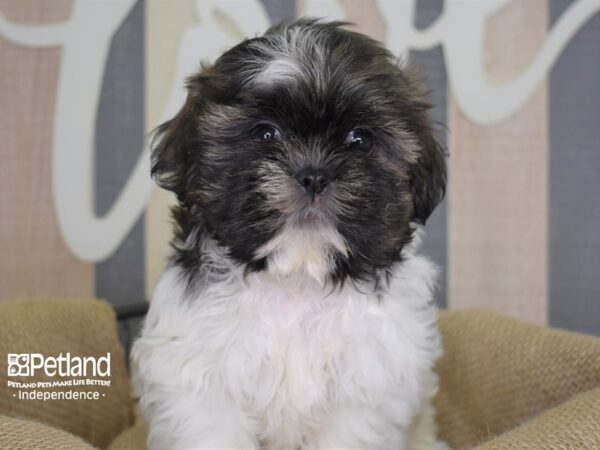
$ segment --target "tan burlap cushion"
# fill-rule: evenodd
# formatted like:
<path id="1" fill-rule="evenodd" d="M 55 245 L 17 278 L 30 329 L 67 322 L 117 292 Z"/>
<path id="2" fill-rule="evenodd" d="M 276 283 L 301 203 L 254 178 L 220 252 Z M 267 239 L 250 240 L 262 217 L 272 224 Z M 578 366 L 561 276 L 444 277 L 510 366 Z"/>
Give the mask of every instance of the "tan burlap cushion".
<path id="1" fill-rule="evenodd" d="M 441 436 L 455 449 L 471 448 L 509 430 L 514 430 L 484 446 L 485 450 L 510 448 L 519 449 L 600 449 L 600 423 L 598 419 L 598 402 L 597 390 L 573 399 L 578 394 L 600 387 L 600 339 L 531 325 L 492 312 L 474 311 L 448 311 L 441 314 L 440 325 L 446 353 L 439 362 L 440 390 L 435 402 L 438 413 L 438 422 Z M 557 433 L 545 435 L 545 441 L 540 441 L 540 435 L 553 428 Z M 594 442 L 595 446 L 579 446 L 578 442 Z M 560 446 L 570 439 L 572 444 Z M 558 423 L 562 424 L 562 428 L 554 427 Z"/>
<path id="2" fill-rule="evenodd" d="M 507 432 L 478 447 L 477 450 L 507 450 L 511 449 L 528 450 L 558 449 L 565 450 L 583 450 L 600 449 L 600 388 L 578 395 L 571 400 L 551 409 L 514 430 Z"/>
<path id="3" fill-rule="evenodd" d="M 0 302 L 0 414 L 31 419 L 68 431 L 101 448 L 106 448 L 119 432 L 131 425 L 132 413 L 128 376 L 123 351 L 117 337 L 115 316 L 112 309 L 107 303 L 94 300 L 47 300 L 39 301 Z M 67 353 L 82 357 L 99 357 L 111 352 L 111 387 L 79 386 L 75 388 L 54 388 L 83 391 L 98 390 L 106 395 L 97 400 L 20 400 L 14 396 L 17 391 L 7 386 L 7 353 L 41 353 L 46 356 L 55 356 Z M 57 376 L 49 379 L 41 370 L 39 375 L 27 378 L 11 377 L 12 381 L 53 381 L 63 379 Z M 0 448 L 12 448 L 6 446 L 0 440 Z"/>
<path id="4" fill-rule="evenodd" d="M 147 446 L 146 442 L 148 433 L 148 428 L 146 423 L 139 415 L 132 427 L 122 432 L 113 442 L 109 448 L 109 450 L 147 450 Z"/>
<path id="5" fill-rule="evenodd" d="M 14 450 L 94 450 L 94 447 L 90 445 L 78 437 L 66 432 L 34 421 L 9 417 L 0 415 L 0 448 Z"/>

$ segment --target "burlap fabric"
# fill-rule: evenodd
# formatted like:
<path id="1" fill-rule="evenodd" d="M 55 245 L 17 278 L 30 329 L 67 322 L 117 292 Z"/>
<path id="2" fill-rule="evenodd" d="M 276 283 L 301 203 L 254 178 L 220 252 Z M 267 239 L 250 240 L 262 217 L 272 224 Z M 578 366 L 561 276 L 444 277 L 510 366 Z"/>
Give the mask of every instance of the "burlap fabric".
<path id="1" fill-rule="evenodd" d="M 80 438 L 61 430 L 39 423 L 29 420 L 19 419 L 0 415 L 0 448 L 10 450 L 94 450 L 94 448 Z"/>
<path id="2" fill-rule="evenodd" d="M 456 449 L 465 449 L 489 441 L 484 449 L 600 449 L 600 422 L 598 418 L 598 390 L 573 398 L 577 394 L 600 387 L 600 339 L 526 324 L 492 312 L 472 311 L 449 311 L 441 314 L 440 325 L 446 353 L 439 362 L 440 390 L 435 400 L 441 437 Z M 578 445 L 585 438 L 585 442 L 594 442 L 594 446 Z M 513 431 L 492 441 L 489 440 L 507 431 Z"/>
<path id="3" fill-rule="evenodd" d="M 441 313 L 440 324 L 446 355 L 439 361 L 440 391 L 435 399 L 441 436 L 455 449 L 476 448 L 483 450 L 600 449 L 600 339 L 528 325 L 495 313 L 471 311 Z M 103 448 L 130 422 L 131 404 L 122 351 L 116 337 L 114 316 L 108 304 L 92 301 L 60 301 L 0 304 L 0 363 L 0 380 L 6 380 L 6 352 L 41 352 L 45 354 L 69 351 L 74 354 L 96 356 L 111 351 L 113 355 L 112 393 L 100 401 L 39 403 L 13 400 L 5 384 L 0 384 L 0 413 L 33 418 L 72 432 Z M 0 448 L 90 449 L 86 444 L 69 435 L 33 422 L 14 419 L 0 419 Z M 110 450 L 144 450 L 147 431 L 145 424 L 138 420 L 134 426 L 122 432 L 112 443 Z M 67 440 L 56 447 L 58 436 Z"/>
<path id="4" fill-rule="evenodd" d="M 70 432 L 98 447 L 105 449 L 120 431 L 131 425 L 132 413 L 128 376 L 123 351 L 117 337 L 115 316 L 112 309 L 106 302 L 87 300 L 0 302 L 0 414 L 33 419 Z M 54 356 L 68 352 L 73 356 L 88 357 L 99 357 L 111 352 L 111 376 L 107 378 L 111 383 L 110 387 L 79 386 L 70 388 L 56 388 L 55 390 L 70 389 L 82 392 L 96 390 L 106 395 L 96 400 L 19 400 L 15 388 L 8 388 L 8 380 L 27 382 L 66 380 L 70 378 L 48 377 L 42 371 L 38 371 L 35 377 L 7 377 L 7 353 L 40 353 L 46 356 Z M 0 448 L 12 448 L 1 441 Z"/>
<path id="5" fill-rule="evenodd" d="M 497 437 L 478 447 L 477 450 L 540 450 L 544 449 L 577 450 L 595 450 L 600 449 L 600 388 L 578 395 L 572 399 L 548 411 L 518 427 Z"/>
<path id="6" fill-rule="evenodd" d="M 148 433 L 147 423 L 140 417 L 138 412 L 137 419 L 132 427 L 122 432 L 113 442 L 109 448 L 109 450 L 147 450 L 147 446 L 146 442 Z"/>

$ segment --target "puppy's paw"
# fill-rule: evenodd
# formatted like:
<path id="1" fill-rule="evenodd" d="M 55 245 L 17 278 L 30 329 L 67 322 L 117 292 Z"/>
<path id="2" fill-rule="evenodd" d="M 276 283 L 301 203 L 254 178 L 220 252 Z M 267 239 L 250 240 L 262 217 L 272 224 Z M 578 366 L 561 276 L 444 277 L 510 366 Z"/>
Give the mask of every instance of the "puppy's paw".
<path id="1" fill-rule="evenodd" d="M 408 450 L 452 450 L 450 446 L 444 442 L 439 440 L 433 441 L 426 441 L 428 442 L 423 441 L 414 443 Z"/>

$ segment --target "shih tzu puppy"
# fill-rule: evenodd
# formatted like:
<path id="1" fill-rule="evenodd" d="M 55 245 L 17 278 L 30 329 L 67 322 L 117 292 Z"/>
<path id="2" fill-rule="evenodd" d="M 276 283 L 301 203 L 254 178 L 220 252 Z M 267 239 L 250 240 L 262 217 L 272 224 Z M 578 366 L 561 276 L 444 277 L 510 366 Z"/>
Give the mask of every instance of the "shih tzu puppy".
<path id="1" fill-rule="evenodd" d="M 177 115 L 157 129 L 152 158 L 152 171 L 159 185 L 175 193 L 179 204 L 172 210 L 176 227 L 172 258 L 154 293 L 143 330 L 133 349 L 143 412 L 149 423 L 150 449 L 217 449 L 344 450 L 444 448 L 436 439 L 430 399 L 437 386 L 432 368 L 441 348 L 432 296 L 436 269 L 417 252 L 420 229 L 445 192 L 445 153 L 436 142 L 420 85 L 403 65 L 378 43 L 365 36 L 345 29 L 341 23 L 302 20 L 270 29 L 263 36 L 245 40 L 188 80 L 188 99 Z"/>

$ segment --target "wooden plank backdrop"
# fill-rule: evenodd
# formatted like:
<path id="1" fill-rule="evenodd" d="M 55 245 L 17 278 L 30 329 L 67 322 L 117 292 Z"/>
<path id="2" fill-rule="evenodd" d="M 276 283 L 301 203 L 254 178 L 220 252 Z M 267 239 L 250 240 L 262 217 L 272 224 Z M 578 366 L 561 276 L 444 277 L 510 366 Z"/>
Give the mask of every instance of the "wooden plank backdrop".
<path id="1" fill-rule="evenodd" d="M 146 132 L 149 133 L 164 120 L 162 116 L 173 85 L 177 83 L 183 84 L 183 80 L 174 80 L 182 35 L 186 28 L 194 23 L 195 15 L 192 0 L 184 0 L 176 2 L 166 2 L 162 0 L 146 0 L 146 25 L 147 33 L 145 53 L 146 57 Z M 174 195 L 161 189 L 155 189 L 147 206 L 145 223 L 146 237 L 146 256 L 145 260 L 146 276 L 146 298 L 150 298 L 155 285 L 163 269 L 170 250 L 169 243 L 172 234 L 169 216 L 169 208 L 175 201 Z"/>
<path id="2" fill-rule="evenodd" d="M 455 308 L 476 307 L 491 308 L 540 324 L 546 323 L 547 297 L 547 166 L 548 162 L 547 97 L 547 84 L 543 81 L 522 108 L 510 117 L 497 124 L 482 126 L 469 120 L 451 98 L 449 108 L 450 147 L 449 226 L 449 306 Z M 484 46 L 487 77 L 498 84 L 511 79 L 523 71 L 538 51 L 547 33 L 547 2 L 543 0 L 530 0 L 525 2 L 511 2 L 489 20 Z"/>
<path id="3" fill-rule="evenodd" d="M 449 148 L 449 187 L 446 201 L 427 227 L 430 237 L 423 249 L 443 268 L 439 302 L 453 308 L 491 308 L 531 322 L 600 334 L 599 282 L 600 241 L 597 237 L 597 218 L 600 213 L 600 164 L 598 116 L 600 109 L 600 40 L 600 12 L 582 27 L 547 76 L 517 112 L 493 125 L 477 124 L 464 113 L 449 88 L 442 46 L 410 53 L 410 57 L 424 68 L 427 85 L 436 104 L 434 118 L 449 125 L 439 136 Z M 53 119 L 62 48 L 27 48 L 0 37 L 0 301 L 33 297 L 90 297 L 104 293 L 115 304 L 148 300 L 167 259 L 171 231 L 168 209 L 174 200 L 171 194 L 155 188 L 137 227 L 117 252 L 104 262 L 88 263 L 77 259 L 63 243 L 53 203 L 51 172 Z M 135 129 L 137 110 L 132 106 L 120 121 L 111 115 L 122 113 L 114 80 L 139 76 L 135 69 L 144 65 L 144 93 L 130 98 L 133 103 L 143 95 L 144 132 L 148 133 L 166 118 L 165 111 L 174 90 L 184 83 L 177 69 L 186 31 L 211 24 L 230 38 L 244 35 L 235 7 L 225 14 L 217 10 L 232 3 L 199 3 L 194 0 L 139 0 L 110 50 L 106 79 L 110 85 L 102 90 L 96 151 L 101 151 L 95 173 L 111 180 L 112 186 L 103 186 L 101 177 L 95 180 L 99 215 L 108 209 L 141 149 L 141 140 L 125 131 Z M 499 85 L 520 75 L 538 53 L 554 25 L 573 2 L 569 0 L 511 0 L 485 22 L 484 60 L 487 78 Z M 390 20 L 380 11 L 381 2 L 374 0 L 260 0 L 242 5 L 257 14 L 256 20 L 275 22 L 305 15 L 332 15 L 356 23 L 356 29 L 384 42 L 390 38 Z M 0 0 L 0 13 L 10 21 L 27 24 L 50 23 L 70 18 L 71 0 Z M 442 0 L 416 1 L 414 22 L 418 28 L 428 28 L 450 5 Z M 143 57 L 128 61 L 126 53 L 141 46 L 126 42 L 130 33 L 138 39 L 143 34 Z M 127 285 L 126 268 L 137 266 L 135 287 Z M 127 155 L 119 153 L 112 141 L 125 143 Z M 113 175 L 109 164 L 118 165 Z M 201 8 L 206 17 L 196 16 Z"/>
<path id="4" fill-rule="evenodd" d="M 0 299 L 58 296 L 79 297 L 92 297 L 94 285 L 94 265 L 78 260 L 66 247 L 61 236 L 54 209 L 52 195 L 51 164 L 54 108 L 61 53 L 60 48 L 36 49 L 21 47 L 0 39 L 0 153 L 1 157 L 0 172 Z M 61 0 L 46 2 L 35 0 L 0 0 L 0 10 L 8 19 L 23 23 L 45 23 L 62 20 L 70 16 L 71 1 Z"/>

